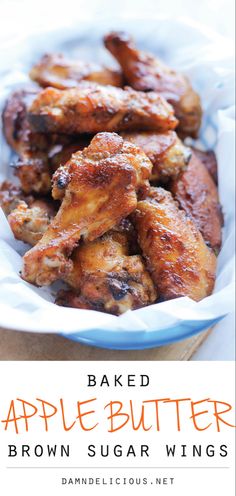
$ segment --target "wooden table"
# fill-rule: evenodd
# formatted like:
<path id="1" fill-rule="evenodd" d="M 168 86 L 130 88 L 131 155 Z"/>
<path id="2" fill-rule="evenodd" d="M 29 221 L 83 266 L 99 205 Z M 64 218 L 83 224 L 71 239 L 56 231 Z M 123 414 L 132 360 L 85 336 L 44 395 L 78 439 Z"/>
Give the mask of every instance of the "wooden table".
<path id="1" fill-rule="evenodd" d="M 211 330 L 203 332 L 187 340 L 158 348 L 138 351 L 127 351 L 105 350 L 83 345 L 53 334 L 46 334 L 19 332 L 15 331 L 0 329 L 0 360 L 5 361 L 17 360 L 22 361 L 33 360 L 58 360 L 79 361 L 86 360 L 90 361 L 115 360 L 150 360 L 154 361 L 173 360 L 189 360 Z"/>

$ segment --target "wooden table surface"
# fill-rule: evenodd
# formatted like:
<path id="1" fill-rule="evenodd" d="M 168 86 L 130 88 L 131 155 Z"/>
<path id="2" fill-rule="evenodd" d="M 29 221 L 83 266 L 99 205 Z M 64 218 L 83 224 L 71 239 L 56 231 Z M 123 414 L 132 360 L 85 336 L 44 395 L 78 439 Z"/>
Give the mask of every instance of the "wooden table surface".
<path id="1" fill-rule="evenodd" d="M 29 333 L 0 329 L 0 360 L 5 361 L 17 360 L 21 361 L 32 360 L 46 360 L 79 361 L 86 360 L 90 361 L 115 360 L 150 360 L 154 361 L 171 360 L 189 360 L 193 354 L 209 333 L 210 330 L 201 333 L 189 339 L 163 347 L 146 350 L 130 351 L 121 351 L 100 349 L 79 344 L 57 335 L 49 334 Z"/>

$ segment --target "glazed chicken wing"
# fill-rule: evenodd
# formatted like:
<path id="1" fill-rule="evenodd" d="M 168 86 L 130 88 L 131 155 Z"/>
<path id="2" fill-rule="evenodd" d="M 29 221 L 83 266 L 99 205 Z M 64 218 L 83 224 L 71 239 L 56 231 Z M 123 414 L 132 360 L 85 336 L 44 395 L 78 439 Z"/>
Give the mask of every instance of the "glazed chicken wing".
<path id="1" fill-rule="evenodd" d="M 183 144 L 174 131 L 168 131 L 164 133 L 159 133 L 150 131 L 142 132 L 125 132 L 121 133 L 124 139 L 133 143 L 142 148 L 145 153 L 153 164 L 152 174 L 150 180 L 155 181 L 165 182 L 171 178 L 177 177 L 179 173 L 185 170 L 191 157 L 191 150 Z"/>
<path id="2" fill-rule="evenodd" d="M 171 188 L 172 193 L 182 209 L 192 218 L 202 235 L 206 243 L 217 253 L 219 252 L 221 245 L 221 229 L 223 221 L 217 188 L 213 180 L 205 166 L 197 157 L 194 152 L 186 171 L 173 181 Z"/>
<path id="3" fill-rule="evenodd" d="M 205 244 L 202 236 L 191 219 L 187 218 L 185 213 L 178 208 L 177 204 L 173 199 L 171 193 L 161 188 L 151 188 L 150 194 L 145 200 L 138 202 L 137 210 L 131 215 L 137 231 L 139 244 L 146 259 L 150 273 L 162 300 L 166 300 L 183 296 L 187 296 L 197 301 L 211 294 L 214 286 L 216 267 L 216 258 L 214 254 Z"/>
<path id="4" fill-rule="evenodd" d="M 72 263 L 68 258 L 81 238 L 85 240 L 92 241 L 111 229 L 136 208 L 137 200 L 136 192 L 145 185 L 151 172 L 152 164 L 142 151 L 130 143 L 125 143 L 121 137 L 115 134 L 107 133 L 100 133 L 94 137 L 88 148 L 73 155 L 65 167 L 59 168 L 54 177 L 53 195 L 55 199 L 62 198 L 62 203 L 60 209 L 48 228 L 40 242 L 24 256 L 24 263 L 22 275 L 25 280 L 40 285 L 47 285 L 59 278 L 64 278 L 71 268 Z"/>
<path id="5" fill-rule="evenodd" d="M 29 119 L 32 126 L 37 132 L 46 133 L 63 133 L 67 134 L 88 133 L 96 133 L 102 131 L 120 131 L 128 129 L 150 129 L 162 131 L 175 128 L 177 124 L 177 120 L 174 116 L 172 107 L 160 96 L 153 92 L 148 93 L 138 92 L 128 88 L 124 89 L 116 88 L 111 86 L 85 85 L 80 87 L 67 90 L 59 90 L 52 88 L 48 88 L 42 91 L 34 100 L 29 110 Z"/>
<path id="6" fill-rule="evenodd" d="M 15 238 L 31 245 L 35 245 L 42 237 L 44 233 L 47 229 L 52 219 L 55 215 L 56 211 L 55 207 L 51 201 L 41 200 L 35 200 L 29 207 L 24 201 L 20 202 L 16 208 L 8 216 L 8 221 L 13 232 Z"/>
<path id="7" fill-rule="evenodd" d="M 114 56 L 120 64 L 125 76 L 127 83 L 135 89 L 143 91 L 155 91 L 163 95 L 174 107 L 176 116 L 179 121 L 179 129 L 184 136 L 189 136 L 196 137 L 201 123 L 202 112 L 200 98 L 193 89 L 187 77 L 171 69 L 165 65 L 157 58 L 147 53 L 138 50 L 135 45 L 132 39 L 128 34 L 121 32 L 112 32 L 105 37 L 105 46 Z"/>
<path id="8" fill-rule="evenodd" d="M 70 306 L 78 308 L 84 308 L 103 311 L 118 315 L 123 313 L 128 310 L 136 309 L 153 303 L 157 298 L 157 294 L 150 276 L 145 267 L 141 256 L 137 255 L 129 256 L 129 246 L 127 233 L 115 231 L 111 231 L 97 240 L 84 244 L 75 250 L 72 258 L 73 262 L 73 269 L 66 279 L 68 283 L 73 289 L 72 291 L 61 291 L 58 296 L 57 303 L 64 306 Z"/>
<path id="9" fill-rule="evenodd" d="M 61 54 L 46 54 L 41 59 L 30 71 L 30 75 L 31 79 L 37 82 L 40 86 L 44 87 L 51 86 L 60 89 L 65 89 L 75 87 L 83 80 L 94 82 L 103 85 L 109 85 L 121 87 L 123 83 L 123 78 L 121 72 L 118 70 L 112 70 L 95 63 L 89 62 L 68 60 Z"/>

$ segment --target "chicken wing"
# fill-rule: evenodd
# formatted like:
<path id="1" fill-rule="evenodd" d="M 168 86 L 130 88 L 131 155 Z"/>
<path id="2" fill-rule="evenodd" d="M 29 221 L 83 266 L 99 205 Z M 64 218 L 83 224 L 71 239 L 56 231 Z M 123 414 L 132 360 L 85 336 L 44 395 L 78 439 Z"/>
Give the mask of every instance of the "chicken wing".
<path id="1" fill-rule="evenodd" d="M 179 129 L 184 136 L 189 136 L 196 137 L 201 123 L 202 112 L 200 98 L 193 89 L 187 77 L 171 69 L 165 65 L 157 58 L 147 53 L 137 50 L 133 40 L 128 34 L 121 32 L 112 32 L 104 38 L 105 46 L 114 56 L 120 64 L 125 76 L 127 83 L 137 90 L 146 91 L 155 91 L 163 95 L 174 107 L 176 116 L 179 121 Z"/>
<path id="2" fill-rule="evenodd" d="M 197 301 L 211 294 L 214 286 L 216 267 L 216 258 L 214 254 L 205 244 L 202 236 L 191 219 L 187 218 L 185 213 L 178 209 L 177 203 L 173 199 L 171 193 L 161 188 L 151 188 L 149 197 L 138 203 L 136 211 L 131 215 L 138 234 L 138 240 L 141 247 L 153 280 L 159 292 L 161 299 L 165 300 L 183 296 L 187 296 Z"/>
<path id="3" fill-rule="evenodd" d="M 29 119 L 32 126 L 37 132 L 46 133 L 63 133 L 67 134 L 88 133 L 96 133 L 102 131 L 119 131 L 129 129 L 150 129 L 163 131 L 175 128 L 177 124 L 177 120 L 174 116 L 172 107 L 160 96 L 153 92 L 147 93 L 137 92 L 129 88 L 124 89 L 116 88 L 111 86 L 87 85 L 67 90 L 59 90 L 52 88 L 48 88 L 42 91 L 34 100 L 29 110 Z"/>
<path id="4" fill-rule="evenodd" d="M 168 131 L 164 133 L 160 133 L 149 131 L 145 132 L 125 132 L 121 133 L 122 137 L 126 140 L 142 148 L 145 153 L 153 164 L 152 174 L 150 179 L 151 181 L 166 182 L 171 178 L 175 178 L 181 172 L 185 170 L 191 157 L 191 150 L 183 144 L 174 131 Z"/>
<path id="5" fill-rule="evenodd" d="M 113 70 L 92 62 L 76 61 L 67 59 L 61 54 L 45 54 L 37 64 L 31 69 L 30 74 L 31 79 L 37 82 L 40 86 L 44 87 L 51 86 L 60 89 L 65 89 L 75 87 L 83 80 L 91 81 L 103 85 L 110 85 L 120 87 L 122 87 L 123 79 L 121 71 L 117 70 Z"/>
<path id="6" fill-rule="evenodd" d="M 94 137 L 88 148 L 73 155 L 71 159 L 64 168 L 59 168 L 54 177 L 53 197 L 57 199 L 62 188 L 63 193 L 61 207 L 39 243 L 25 255 L 22 275 L 25 280 L 40 285 L 47 285 L 59 278 L 64 278 L 71 268 L 72 262 L 68 258 L 81 238 L 88 241 L 96 239 L 111 229 L 136 208 L 137 200 L 136 192 L 143 187 L 151 173 L 152 165 L 150 161 L 140 149 L 129 143 L 125 143 L 120 136 L 110 133 L 100 133 Z"/>
<path id="7" fill-rule="evenodd" d="M 128 310 L 136 309 L 150 304 L 155 302 L 157 298 L 157 293 L 150 276 L 145 267 L 141 256 L 137 255 L 129 256 L 129 246 L 127 233 L 115 231 L 111 231 L 96 240 L 82 245 L 76 249 L 73 255 L 73 269 L 67 278 L 67 282 L 74 289 L 71 291 L 61 291 L 58 296 L 56 302 L 61 305 L 79 308 L 88 308 L 118 315 L 123 313 Z"/>
<path id="8" fill-rule="evenodd" d="M 30 207 L 23 201 L 19 203 L 17 207 L 8 215 L 8 221 L 13 232 L 15 238 L 31 245 L 35 245 L 42 237 L 44 233 L 47 229 L 52 219 L 55 215 L 56 211 L 55 205 L 53 205 L 52 201 L 40 200 L 35 200 Z"/>
<path id="9" fill-rule="evenodd" d="M 5 215 L 9 215 L 22 201 L 26 202 L 29 205 L 31 205 L 34 199 L 32 196 L 26 196 L 23 192 L 19 186 L 17 186 L 9 181 L 4 181 L 4 182 L 0 184 L 0 206 L 3 210 L 5 214 Z"/>
<path id="10" fill-rule="evenodd" d="M 216 156 L 213 150 L 204 151 L 191 147 L 193 152 L 197 157 L 205 166 L 212 177 L 216 185 L 218 185 L 218 170 Z"/>
<path id="11" fill-rule="evenodd" d="M 174 198 L 178 201 L 179 205 L 195 223 L 202 235 L 206 243 L 217 253 L 219 252 L 221 245 L 222 238 L 221 235 L 221 229 L 223 221 L 217 188 L 213 180 L 205 166 L 197 157 L 194 152 L 186 171 L 173 181 L 171 188 Z"/>

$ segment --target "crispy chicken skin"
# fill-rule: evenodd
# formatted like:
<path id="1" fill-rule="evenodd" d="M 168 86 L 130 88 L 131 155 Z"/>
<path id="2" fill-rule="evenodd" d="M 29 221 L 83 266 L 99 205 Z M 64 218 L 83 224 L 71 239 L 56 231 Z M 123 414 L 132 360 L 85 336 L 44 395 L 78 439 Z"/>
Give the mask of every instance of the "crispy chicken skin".
<path id="1" fill-rule="evenodd" d="M 137 255 L 129 256 L 129 246 L 127 234 L 123 232 L 111 231 L 96 240 L 82 245 L 76 249 L 72 257 L 73 263 L 73 268 L 67 279 L 68 284 L 74 289 L 71 291 L 61 291 L 58 296 L 57 303 L 61 305 L 98 310 L 118 315 L 123 313 L 128 310 L 136 309 L 154 303 L 157 298 L 157 294 L 150 276 L 145 267 L 141 256 Z"/>
<path id="2" fill-rule="evenodd" d="M 103 85 L 109 85 L 121 87 L 123 83 L 122 73 L 118 70 L 113 70 L 92 62 L 76 61 L 67 59 L 61 54 L 55 54 L 45 54 L 37 64 L 31 69 L 30 74 L 31 79 L 37 82 L 42 87 L 52 86 L 58 89 L 65 89 L 75 87 L 83 80 L 94 82 Z"/>
<path id="3" fill-rule="evenodd" d="M 171 178 L 177 177 L 179 173 L 185 170 L 191 157 L 191 150 L 183 144 L 174 131 L 168 131 L 164 133 L 160 133 L 149 131 L 145 132 L 123 132 L 122 137 L 126 140 L 142 148 L 145 153 L 153 164 L 152 174 L 150 180 L 152 181 L 165 182 Z"/>
<path id="4" fill-rule="evenodd" d="M 212 177 L 216 185 L 218 185 L 218 179 L 217 162 L 215 153 L 212 150 L 204 151 L 191 147 L 193 152 L 197 157 L 205 166 Z"/>
<path id="5" fill-rule="evenodd" d="M 142 201 L 138 202 L 137 208 L 132 217 L 137 231 L 139 244 L 146 259 L 151 276 L 158 290 L 161 299 L 166 300 L 183 296 L 187 296 L 197 301 L 211 294 L 214 286 L 216 267 L 216 258 L 214 254 L 206 245 L 200 233 L 191 219 L 187 218 L 185 213 L 179 209 L 170 192 L 160 188 L 151 188 L 149 197 Z"/>
<path id="6" fill-rule="evenodd" d="M 81 238 L 88 241 L 96 239 L 111 229 L 136 208 L 137 202 L 136 192 L 146 183 L 151 172 L 152 164 L 140 149 L 129 143 L 125 143 L 120 136 L 110 133 L 100 133 L 94 137 L 88 148 L 73 155 L 68 163 L 63 167 L 59 168 L 54 177 L 53 197 L 58 200 L 60 189 L 63 191 L 61 207 L 42 238 L 35 247 L 25 254 L 22 276 L 26 281 L 39 285 L 47 285 L 59 278 L 64 278 L 71 269 L 72 263 L 69 257 Z"/>
<path id="7" fill-rule="evenodd" d="M 29 205 L 31 205 L 33 201 L 33 197 L 31 195 L 27 196 L 24 194 L 20 187 L 16 185 L 9 181 L 4 181 L 4 182 L 0 184 L 0 206 L 3 210 L 5 214 L 5 215 L 9 215 L 22 201 L 26 202 Z"/>
<path id="8" fill-rule="evenodd" d="M 221 245 L 221 229 L 223 221 L 217 188 L 213 180 L 205 166 L 197 157 L 194 152 L 186 171 L 173 181 L 171 188 L 174 198 L 178 201 L 179 205 L 195 223 L 202 235 L 206 243 L 217 253 L 219 252 Z"/>
<path id="9" fill-rule="evenodd" d="M 158 58 L 137 49 L 132 38 L 128 34 L 121 32 L 112 32 L 104 38 L 105 46 L 110 51 L 120 64 L 125 76 L 127 83 L 135 89 L 140 91 L 155 91 L 163 95 L 174 107 L 176 116 L 179 121 L 179 129 L 184 136 L 189 136 L 196 137 L 201 123 L 202 112 L 200 98 L 193 89 L 187 77 L 171 69 L 165 65 Z"/>
<path id="10" fill-rule="evenodd" d="M 66 90 L 58 90 L 50 87 L 43 90 L 34 100 L 29 110 L 29 119 L 32 126 L 37 132 L 46 133 L 63 133 L 67 134 L 90 133 L 96 133 L 102 131 L 115 131 L 143 129 L 145 130 L 149 129 L 163 131 L 176 128 L 177 121 L 174 116 L 172 107 L 160 96 L 156 93 L 152 92 L 148 93 L 138 92 L 129 88 L 122 89 L 109 86 L 103 86 L 94 84 Z"/>
<path id="11" fill-rule="evenodd" d="M 35 200 L 30 207 L 23 201 L 19 203 L 17 207 L 8 215 L 8 221 L 13 232 L 15 238 L 31 245 L 35 245 L 42 237 L 44 233 L 47 229 L 52 219 L 55 215 L 56 211 L 55 207 L 51 201 L 41 200 Z"/>

